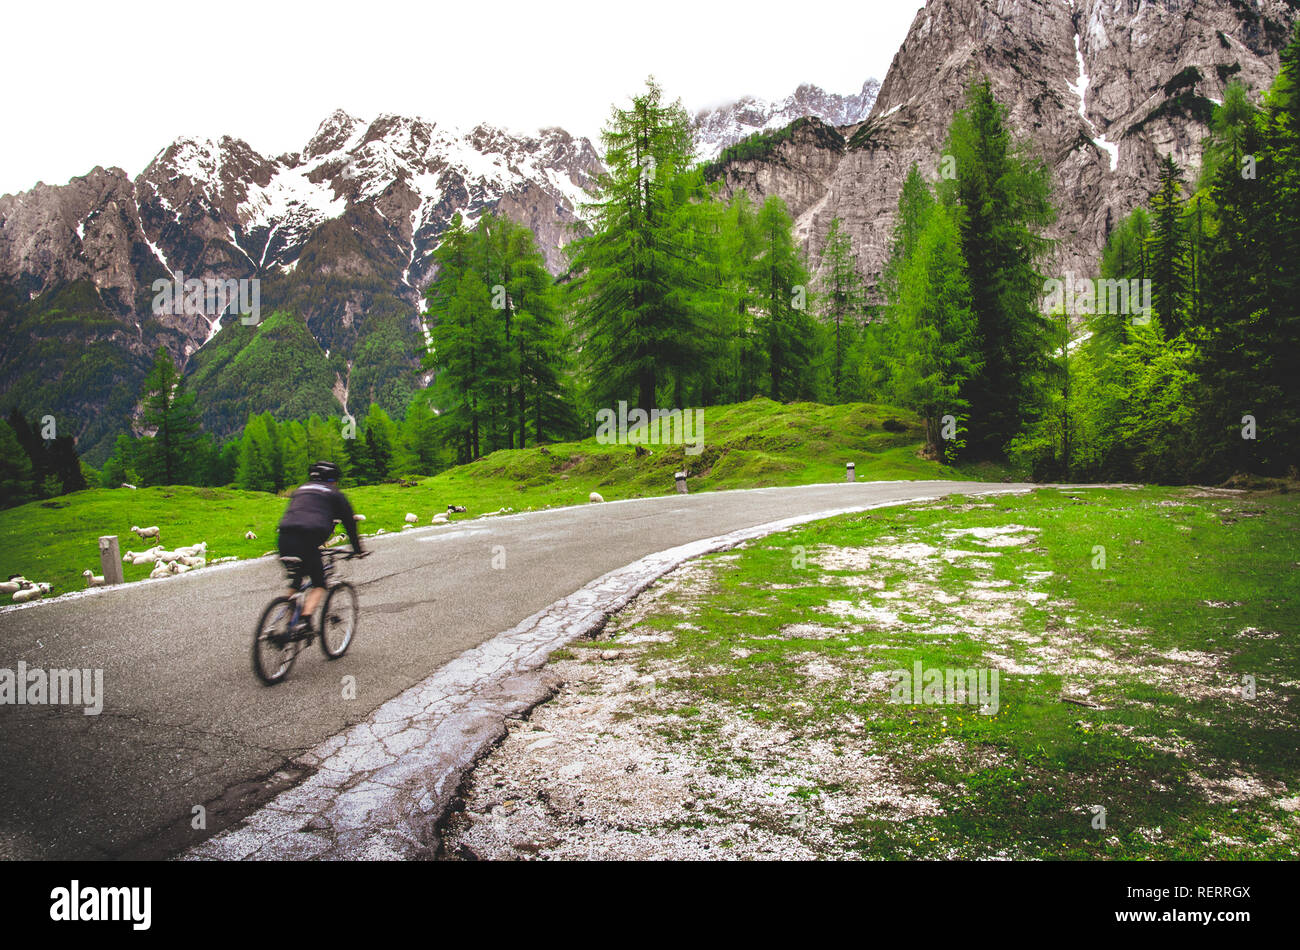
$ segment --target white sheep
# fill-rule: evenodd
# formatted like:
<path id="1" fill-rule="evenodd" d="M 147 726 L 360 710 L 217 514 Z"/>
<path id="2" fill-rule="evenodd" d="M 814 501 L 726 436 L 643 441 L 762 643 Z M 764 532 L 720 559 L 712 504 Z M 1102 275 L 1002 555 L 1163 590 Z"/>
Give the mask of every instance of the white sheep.
<path id="1" fill-rule="evenodd" d="M 205 558 L 201 556 L 184 556 L 179 559 L 178 563 L 189 568 L 197 568 L 205 566 L 206 562 Z"/>
<path id="2" fill-rule="evenodd" d="M 603 496 L 597 492 L 594 491 L 589 494 L 589 501 L 593 503 L 603 502 L 604 500 Z"/>
<path id="3" fill-rule="evenodd" d="M 160 529 L 156 526 L 152 526 L 145 528 L 141 528 L 137 526 L 132 526 L 131 530 L 138 535 L 142 539 L 159 537 L 160 533 Z"/>
<path id="4" fill-rule="evenodd" d="M 218 564 L 236 561 L 238 558 L 234 556 L 226 556 L 217 558 L 212 561 L 213 565 Z"/>
<path id="5" fill-rule="evenodd" d="M 0 594 L 12 594 L 20 590 L 25 589 L 26 581 L 21 575 L 12 575 L 7 582 L 0 582 Z"/>
<path id="6" fill-rule="evenodd" d="M 179 561 L 173 561 L 167 565 L 171 574 L 182 574 L 192 569 Z"/>
<path id="7" fill-rule="evenodd" d="M 358 522 L 363 522 L 366 520 L 366 516 L 363 514 L 354 514 L 354 520 Z"/>
<path id="8" fill-rule="evenodd" d="M 381 528 L 376 531 L 376 536 L 385 534 L 386 533 L 386 529 Z"/>
<path id="9" fill-rule="evenodd" d="M 105 578 L 101 575 L 94 575 L 90 569 L 83 571 L 83 576 L 86 580 L 87 587 L 92 587 L 105 586 Z"/>
<path id="10" fill-rule="evenodd" d="M 12 600 L 17 603 L 22 603 L 42 597 L 42 592 L 39 588 L 33 587 L 18 590 L 12 594 Z"/>
<path id="11" fill-rule="evenodd" d="M 407 513 L 405 516 L 405 521 L 409 524 L 414 524 L 418 523 L 418 516 L 413 513 Z"/>
<path id="12" fill-rule="evenodd" d="M 205 555 L 207 547 L 206 542 L 201 542 L 193 545 L 178 547 L 175 552 L 180 557 L 193 557 Z"/>
<path id="13" fill-rule="evenodd" d="M 244 536 L 246 540 L 256 540 L 257 536 L 255 533 L 251 531 L 246 532 Z"/>
<path id="14" fill-rule="evenodd" d="M 127 489 L 136 490 L 137 486 L 129 483 L 123 482 L 120 487 Z"/>
<path id="15" fill-rule="evenodd" d="M 123 555 L 123 561 L 129 561 L 136 564 L 155 561 L 159 552 L 163 550 L 161 546 L 156 546 L 141 552 L 137 552 L 129 550 Z"/>
<path id="16" fill-rule="evenodd" d="M 170 573 L 168 564 L 160 561 L 156 563 L 149 575 L 150 578 L 157 578 L 169 576 Z"/>

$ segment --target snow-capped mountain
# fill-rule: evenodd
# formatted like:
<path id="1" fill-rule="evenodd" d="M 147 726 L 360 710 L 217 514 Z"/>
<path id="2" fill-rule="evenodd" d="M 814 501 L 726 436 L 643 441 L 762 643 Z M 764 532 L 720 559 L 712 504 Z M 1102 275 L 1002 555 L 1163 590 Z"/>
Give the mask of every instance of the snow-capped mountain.
<path id="1" fill-rule="evenodd" d="M 772 103 L 749 95 L 722 106 L 697 112 L 692 118 L 697 144 L 697 156 L 702 161 L 709 161 L 717 157 L 723 149 L 757 132 L 779 129 L 802 117 L 815 116 L 834 126 L 850 125 L 865 120 L 873 106 L 881 84 L 876 79 L 868 78 L 858 94 L 842 95 L 828 92 L 813 84 L 802 84 L 781 102 Z"/>
<path id="2" fill-rule="evenodd" d="M 306 324 L 324 359 L 331 358 L 337 389 L 365 405 L 381 396 L 396 376 L 414 377 L 422 329 L 418 315 L 432 268 L 431 252 L 456 212 L 471 222 L 493 208 L 532 227 L 549 268 L 557 274 L 567 266 L 563 247 L 581 231 L 577 209 L 602 166 L 592 143 L 555 127 L 520 136 L 485 124 L 464 131 L 405 116 L 383 115 L 367 122 L 338 110 L 325 119 L 301 151 L 270 158 L 238 139 L 178 139 L 162 150 L 134 180 L 118 168 L 98 168 L 68 184 L 0 197 L 0 322 L 8 339 L 0 363 L 0 392 L 21 384 L 61 391 L 49 406 L 87 420 L 81 433 L 92 445 L 125 423 L 120 414 L 101 427 L 119 387 L 135 395 L 151 352 L 161 344 L 183 363 L 205 348 L 230 315 L 152 313 L 153 281 L 172 277 L 261 280 L 262 310 L 284 309 Z M 90 387 L 62 387 L 64 354 L 33 367 L 30 350 L 44 345 L 37 329 L 53 308 L 66 313 L 68 294 L 75 297 L 82 337 L 64 349 L 101 347 L 114 353 L 115 370 Z M 219 433 L 227 432 L 237 413 L 208 422 Z M 384 345 L 361 345 L 383 326 Z M 365 387 L 356 386 L 358 360 Z"/>

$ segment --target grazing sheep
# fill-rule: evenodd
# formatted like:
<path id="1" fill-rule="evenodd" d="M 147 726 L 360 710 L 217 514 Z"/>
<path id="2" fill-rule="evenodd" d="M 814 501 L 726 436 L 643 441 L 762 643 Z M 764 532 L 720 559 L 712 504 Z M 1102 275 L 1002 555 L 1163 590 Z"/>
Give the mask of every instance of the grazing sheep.
<path id="1" fill-rule="evenodd" d="M 405 516 L 405 521 L 409 524 L 413 524 L 418 523 L 418 516 L 413 513 L 407 513 Z"/>
<path id="2" fill-rule="evenodd" d="M 21 603 L 36 599 L 42 596 L 42 592 L 39 588 L 33 587 L 19 590 L 12 594 L 12 600 L 17 603 Z"/>
<path id="3" fill-rule="evenodd" d="M 121 487 L 127 489 L 136 490 L 137 486 L 129 483 L 121 483 Z"/>
<path id="4" fill-rule="evenodd" d="M 589 494 L 589 501 L 595 503 L 604 501 L 603 496 L 597 492 L 594 491 Z"/>
<path id="5" fill-rule="evenodd" d="M 257 536 L 255 533 L 251 531 L 246 532 L 244 536 L 246 540 L 256 540 Z"/>
<path id="6" fill-rule="evenodd" d="M 83 576 L 86 580 L 87 587 L 94 587 L 105 586 L 105 578 L 101 575 L 94 575 L 90 569 L 83 571 Z"/>
<path id="7" fill-rule="evenodd" d="M 137 526 L 132 526 L 131 530 L 143 539 L 152 538 L 158 538 L 160 534 L 160 529 L 156 526 L 152 526 L 145 528 L 141 528 Z"/>

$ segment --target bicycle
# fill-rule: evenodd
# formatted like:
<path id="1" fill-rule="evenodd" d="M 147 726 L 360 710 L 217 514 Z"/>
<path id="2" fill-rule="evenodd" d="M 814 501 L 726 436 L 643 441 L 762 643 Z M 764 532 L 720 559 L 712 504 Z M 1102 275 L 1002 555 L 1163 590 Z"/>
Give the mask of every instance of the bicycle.
<path id="1" fill-rule="evenodd" d="M 302 616 L 305 597 L 312 585 L 300 558 L 282 555 L 280 559 L 294 593 L 274 598 L 262 612 L 253 640 L 252 661 L 254 673 L 265 685 L 275 685 L 287 676 L 301 650 L 319 636 L 321 648 L 328 660 L 338 659 L 345 654 L 355 634 L 358 612 L 357 596 L 354 586 L 345 581 L 330 583 L 336 571 L 336 559 L 345 553 L 338 549 L 322 548 L 326 593 L 319 622 L 311 632 L 293 633 Z M 348 553 L 345 559 L 368 556 L 369 551 L 359 555 Z"/>

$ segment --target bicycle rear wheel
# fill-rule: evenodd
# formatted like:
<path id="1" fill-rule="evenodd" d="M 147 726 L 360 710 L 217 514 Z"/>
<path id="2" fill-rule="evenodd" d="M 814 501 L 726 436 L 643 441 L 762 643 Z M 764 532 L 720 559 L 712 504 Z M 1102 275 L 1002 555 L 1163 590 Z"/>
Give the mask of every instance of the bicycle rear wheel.
<path id="1" fill-rule="evenodd" d="M 321 614 L 320 629 L 320 644 L 323 651 L 329 659 L 336 659 L 344 655 L 352 640 L 356 629 L 358 614 L 358 603 L 355 589 L 348 582 L 340 582 L 330 588 Z"/>
<path id="2" fill-rule="evenodd" d="M 294 614 L 294 600 L 286 595 L 273 600 L 264 610 L 255 631 L 252 652 L 252 663 L 255 674 L 265 685 L 273 685 L 283 680 L 290 670 L 300 648 L 298 642 L 290 639 L 291 627 Z"/>

